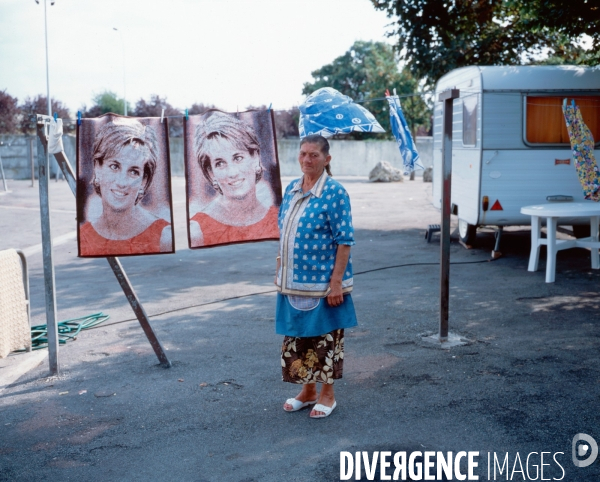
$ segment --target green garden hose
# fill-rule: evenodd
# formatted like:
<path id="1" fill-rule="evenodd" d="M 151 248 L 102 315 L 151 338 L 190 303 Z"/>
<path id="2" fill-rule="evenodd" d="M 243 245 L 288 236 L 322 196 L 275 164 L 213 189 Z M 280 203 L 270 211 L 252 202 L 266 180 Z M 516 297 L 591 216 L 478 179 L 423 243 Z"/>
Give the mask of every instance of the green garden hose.
<path id="1" fill-rule="evenodd" d="M 58 335 L 60 344 L 64 344 L 70 340 L 75 340 L 80 331 L 94 327 L 107 320 L 110 316 L 100 312 L 85 316 L 66 320 L 58 323 Z M 47 324 L 31 326 L 32 346 L 32 350 L 42 349 L 48 347 L 48 341 Z"/>

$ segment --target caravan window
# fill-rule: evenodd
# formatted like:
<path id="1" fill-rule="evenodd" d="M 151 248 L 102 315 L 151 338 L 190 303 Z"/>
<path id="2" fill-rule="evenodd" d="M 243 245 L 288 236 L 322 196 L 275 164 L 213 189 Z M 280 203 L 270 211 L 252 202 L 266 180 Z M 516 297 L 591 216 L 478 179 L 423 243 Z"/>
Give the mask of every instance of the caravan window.
<path id="1" fill-rule="evenodd" d="M 463 131 L 463 145 L 468 145 L 472 146 L 476 145 L 477 137 L 477 117 L 478 95 L 476 94 L 466 95 L 462 100 L 463 106 L 463 123 L 462 127 Z"/>
<path id="2" fill-rule="evenodd" d="M 570 144 L 562 109 L 563 99 L 567 96 L 527 96 L 525 104 L 526 110 L 525 120 L 526 126 L 526 143 L 531 144 Z M 591 132 L 596 142 L 600 140 L 600 96 L 568 96 L 569 103 L 573 98 L 579 107 L 584 121 Z"/>

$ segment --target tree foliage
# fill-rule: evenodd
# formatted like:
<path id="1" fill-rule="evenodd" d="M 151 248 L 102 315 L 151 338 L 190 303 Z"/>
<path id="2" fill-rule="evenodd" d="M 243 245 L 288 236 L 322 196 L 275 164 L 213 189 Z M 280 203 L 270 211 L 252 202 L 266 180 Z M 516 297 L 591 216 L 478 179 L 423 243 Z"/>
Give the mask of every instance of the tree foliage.
<path id="1" fill-rule="evenodd" d="M 299 138 L 299 123 L 300 113 L 298 107 L 294 107 L 286 110 L 280 110 L 274 111 L 275 127 L 277 139 L 286 138 Z"/>
<path id="2" fill-rule="evenodd" d="M 6 90 L 0 92 L 0 134 L 12 134 L 18 132 L 20 111 L 18 107 L 18 99 L 7 93 Z"/>
<path id="3" fill-rule="evenodd" d="M 168 117 L 172 116 L 173 118 L 168 119 L 169 129 L 169 135 L 172 137 L 181 137 L 183 134 L 183 129 L 182 112 L 175 108 L 169 103 L 168 103 L 166 98 L 161 98 L 158 94 L 151 95 L 149 102 L 141 98 L 137 101 L 133 111 L 130 115 L 137 117 L 161 117 L 164 108 L 164 116 Z"/>
<path id="4" fill-rule="evenodd" d="M 598 60 L 598 52 L 600 48 L 600 3 L 596 0 L 510 0 L 519 10 L 520 21 L 524 28 L 536 30 L 548 29 L 554 33 L 559 35 L 558 40 L 559 44 L 568 40 L 575 46 L 577 41 L 585 34 L 592 39 L 592 50 L 587 54 L 595 54 L 596 64 Z"/>
<path id="5" fill-rule="evenodd" d="M 19 124 L 20 131 L 26 134 L 35 134 L 36 128 L 35 123 L 30 122 L 30 116 L 33 114 L 40 114 L 47 115 L 47 97 L 45 96 L 39 95 L 33 98 L 27 97 L 25 100 L 20 106 L 21 116 Z M 52 114 L 56 113 L 58 117 L 64 120 L 71 119 L 69 109 L 61 101 L 51 98 L 51 106 Z"/>
<path id="6" fill-rule="evenodd" d="M 566 35 L 558 34 L 556 38 L 555 46 L 548 56 L 541 59 L 537 59 L 531 62 L 532 64 L 547 65 L 598 65 L 600 58 L 600 49 L 585 49 L 578 43 L 573 43 Z"/>
<path id="7" fill-rule="evenodd" d="M 89 109 L 85 106 L 81 109 L 82 117 L 97 117 L 107 113 L 124 114 L 124 100 L 118 97 L 116 93 L 107 90 L 98 94 L 93 97 L 93 106 Z M 128 114 L 132 111 L 129 103 L 127 102 Z"/>
<path id="8" fill-rule="evenodd" d="M 209 110 L 214 109 L 218 109 L 215 105 L 211 104 L 198 103 L 194 103 L 188 110 L 188 114 L 191 115 L 200 115 Z"/>
<path id="9" fill-rule="evenodd" d="M 277 139 L 288 138 L 299 138 L 299 130 L 298 126 L 300 114 L 298 107 L 294 107 L 287 110 L 277 110 L 273 111 L 275 132 Z M 248 105 L 245 110 L 265 110 L 269 107 L 265 105 L 258 106 Z"/>
<path id="10" fill-rule="evenodd" d="M 405 116 L 413 133 L 418 126 L 429 127 L 431 112 L 421 94 L 423 93 L 418 81 L 407 69 L 400 71 L 398 67 L 398 60 L 391 46 L 382 42 L 356 41 L 345 54 L 337 58 L 330 64 L 324 66 L 311 73 L 314 79 L 313 83 L 305 83 L 302 93 L 307 95 L 322 87 L 331 87 L 352 98 L 355 102 L 362 103 L 375 116 L 387 133 L 378 137 L 389 137 L 390 131 L 389 111 L 384 96 L 387 88 L 391 91 L 395 88 L 399 96 L 405 96 L 416 95 L 401 99 Z M 361 134 L 352 136 L 358 138 L 363 138 Z M 369 99 L 379 99 L 370 102 Z M 370 139 L 374 136 L 369 134 Z"/>
<path id="11" fill-rule="evenodd" d="M 471 65 L 515 65 L 539 61 L 545 51 L 550 57 L 570 54 L 569 60 L 580 64 L 592 61 L 582 49 L 578 50 L 573 48 L 585 32 L 596 39 L 597 44 L 600 12 L 596 1 L 574 0 L 371 0 L 376 9 L 386 11 L 388 16 L 394 20 L 395 31 L 390 33 L 398 38 L 397 49 L 416 77 L 426 79 L 429 85 L 433 85 L 442 75 L 456 68 Z"/>

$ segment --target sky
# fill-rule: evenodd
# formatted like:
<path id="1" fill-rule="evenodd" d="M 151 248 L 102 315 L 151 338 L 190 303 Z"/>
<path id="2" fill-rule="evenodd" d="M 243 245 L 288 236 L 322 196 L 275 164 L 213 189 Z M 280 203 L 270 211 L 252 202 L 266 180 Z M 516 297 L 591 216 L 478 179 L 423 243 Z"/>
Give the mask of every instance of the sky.
<path id="1" fill-rule="evenodd" d="M 64 102 L 73 114 L 84 105 L 91 106 L 93 96 L 109 89 L 122 98 L 124 91 L 129 104 L 157 93 L 175 107 L 182 110 L 196 103 L 213 104 L 227 111 L 243 110 L 250 105 L 272 105 L 273 109 L 286 109 L 303 102 L 302 85 L 312 80 L 311 72 L 343 55 L 357 39 L 394 43 L 385 35 L 391 21 L 381 12 L 374 10 L 370 0 L 56 0 L 53 6 L 47 0 L 47 11 L 50 96 Z M 46 62 L 44 32 L 44 0 L 2 0 L 0 4 L 0 88 L 22 102 L 27 96 L 46 95 Z"/>

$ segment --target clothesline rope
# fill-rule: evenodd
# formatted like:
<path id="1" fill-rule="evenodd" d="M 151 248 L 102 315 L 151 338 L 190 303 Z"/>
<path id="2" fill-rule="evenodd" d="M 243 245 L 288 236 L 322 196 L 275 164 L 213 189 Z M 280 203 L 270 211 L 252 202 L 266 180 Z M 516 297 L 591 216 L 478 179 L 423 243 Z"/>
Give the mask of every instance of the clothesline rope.
<path id="1" fill-rule="evenodd" d="M 461 98 L 465 98 L 484 93 L 487 96 L 493 95 L 498 96 L 508 95 L 513 96 L 522 93 L 518 91 L 512 92 L 485 92 L 470 90 L 460 90 Z M 577 94 L 565 95 L 550 95 L 553 93 L 540 93 L 526 96 L 532 98 L 539 97 L 558 97 L 562 99 L 566 97 L 570 99 L 581 95 Z M 398 98 L 403 99 L 418 97 L 434 96 L 434 92 L 424 92 L 422 93 L 415 93 L 398 95 Z M 600 96 L 596 99 L 587 99 L 576 103 L 581 106 L 600 105 Z M 376 97 L 353 102 L 357 104 L 361 104 L 373 102 L 387 101 L 386 97 Z M 562 108 L 562 104 L 545 104 L 528 102 L 528 105 Z M 168 119 L 180 119 L 187 116 L 183 111 L 180 115 L 165 115 L 161 118 Z M 286 112 L 290 109 L 270 109 L 274 112 Z M 61 119 L 65 122 L 76 122 L 78 119 Z M 597 97 L 593 95 L 585 95 L 585 97 Z M 189 115 L 201 115 L 199 114 L 188 114 Z"/>

